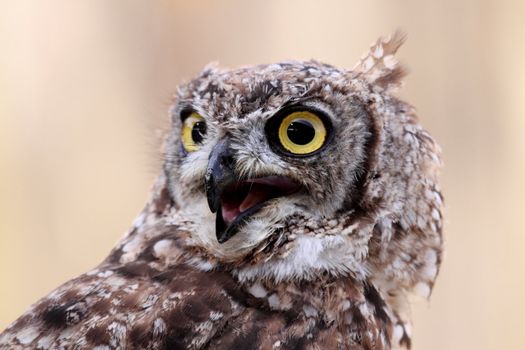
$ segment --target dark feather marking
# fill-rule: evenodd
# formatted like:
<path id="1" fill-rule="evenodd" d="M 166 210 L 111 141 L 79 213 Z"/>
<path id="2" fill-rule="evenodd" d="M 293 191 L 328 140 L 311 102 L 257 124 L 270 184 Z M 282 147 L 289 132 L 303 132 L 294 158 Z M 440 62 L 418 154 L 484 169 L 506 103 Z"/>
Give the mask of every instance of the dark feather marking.
<path id="1" fill-rule="evenodd" d="M 350 310 L 350 314 L 352 315 L 352 320 L 357 329 L 362 330 L 362 329 L 366 329 L 366 320 L 357 306 L 358 305 L 353 305 Z"/>
<path id="2" fill-rule="evenodd" d="M 367 300 L 373 305 L 375 310 L 375 314 L 381 321 L 385 323 L 389 323 L 390 319 L 386 313 L 385 310 L 386 305 L 384 301 L 375 287 L 368 283 L 364 283 L 364 295 Z"/>
<path id="3" fill-rule="evenodd" d="M 154 206 L 155 214 L 160 215 L 164 213 L 164 211 L 174 205 L 174 203 L 167 187 L 166 185 L 165 187 L 163 187 L 159 194 L 155 199 L 153 204 Z"/>
<path id="4" fill-rule="evenodd" d="M 272 96 L 279 95 L 282 91 L 282 87 L 269 80 L 266 80 L 255 86 L 252 91 L 248 91 L 242 96 L 241 103 L 241 113 L 244 115 L 263 107 L 268 101 Z"/>
<path id="5" fill-rule="evenodd" d="M 152 337 L 151 324 L 139 323 L 135 323 L 129 333 L 130 340 L 133 345 L 137 348 L 147 348 L 148 343 L 151 341 Z"/>
<path id="6" fill-rule="evenodd" d="M 289 338 L 286 342 L 286 348 L 289 349 L 303 349 L 306 347 L 307 343 L 307 336 L 306 334 L 302 334 L 298 336 L 293 336 Z"/>
<path id="7" fill-rule="evenodd" d="M 104 260 L 103 264 L 105 263 L 111 265 L 118 264 L 120 261 L 121 256 L 124 254 L 123 249 L 123 247 L 117 247 L 112 250 L 107 258 Z M 129 235 L 130 237 L 138 232 L 137 231 L 135 227 L 130 233 Z"/>
<path id="8" fill-rule="evenodd" d="M 222 325 L 220 329 L 207 342 L 203 349 L 223 350 L 230 349 L 261 349 L 261 340 L 264 335 L 264 330 L 268 331 L 265 326 L 281 315 L 270 312 L 264 312 L 260 310 L 252 308 L 248 308 L 235 317 L 230 319 Z M 275 333 L 275 330 L 265 333 L 268 335 Z M 279 324 L 283 324 L 282 319 Z"/>
<path id="9" fill-rule="evenodd" d="M 103 314 L 107 313 L 107 312 L 111 306 L 111 303 L 109 299 L 101 299 L 91 306 L 90 311 L 95 314 Z"/>
<path id="10" fill-rule="evenodd" d="M 210 308 L 205 302 L 203 302 L 200 295 L 196 295 L 192 298 L 188 298 L 182 306 L 180 310 L 183 315 L 187 317 L 191 323 L 199 322 L 198 323 L 209 320 Z"/>
<path id="11" fill-rule="evenodd" d="M 90 328 L 86 333 L 86 341 L 95 346 L 98 345 L 104 344 L 108 344 L 110 340 L 110 337 L 106 330 L 107 328 L 107 324 L 102 324 L 104 325 L 100 325 Z"/>
<path id="12" fill-rule="evenodd" d="M 403 335 L 399 342 L 400 345 L 404 345 L 406 348 L 410 349 L 411 347 L 411 340 L 409 336 L 408 335 L 404 329 Z"/>
<path id="13" fill-rule="evenodd" d="M 165 318 L 167 327 L 169 330 L 164 342 L 163 349 L 187 349 L 187 342 L 190 341 L 194 334 L 191 327 L 193 323 L 191 319 L 185 314 L 180 306 L 172 310 Z"/>
<path id="14" fill-rule="evenodd" d="M 56 305 L 52 306 L 42 313 L 41 317 L 45 325 L 52 328 L 64 328 L 67 324 L 67 309 L 71 306 L 75 304 L 75 301 L 70 301 L 60 305 Z"/>
<path id="15" fill-rule="evenodd" d="M 247 329 L 243 327 L 242 331 L 245 334 L 240 334 L 235 338 L 230 347 L 232 349 L 253 349 L 259 341 L 259 334 L 262 328 L 261 324 L 263 324 L 267 316 L 255 310 L 251 310 L 250 324 L 246 325 Z"/>

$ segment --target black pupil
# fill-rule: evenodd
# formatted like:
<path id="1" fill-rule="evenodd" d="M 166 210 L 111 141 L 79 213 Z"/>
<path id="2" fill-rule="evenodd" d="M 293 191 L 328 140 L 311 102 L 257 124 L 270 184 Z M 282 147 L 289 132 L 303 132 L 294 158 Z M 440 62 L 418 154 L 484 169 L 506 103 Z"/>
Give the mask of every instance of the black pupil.
<path id="1" fill-rule="evenodd" d="M 287 130 L 287 134 L 289 139 L 294 143 L 298 145 L 305 145 L 311 142 L 314 138 L 315 134 L 315 130 L 312 124 L 305 120 L 297 120 L 289 124 Z"/>
<path id="2" fill-rule="evenodd" d="M 206 126 L 204 122 L 196 122 L 193 127 L 192 130 L 192 138 L 195 143 L 199 143 L 203 141 L 204 136 L 206 133 Z"/>

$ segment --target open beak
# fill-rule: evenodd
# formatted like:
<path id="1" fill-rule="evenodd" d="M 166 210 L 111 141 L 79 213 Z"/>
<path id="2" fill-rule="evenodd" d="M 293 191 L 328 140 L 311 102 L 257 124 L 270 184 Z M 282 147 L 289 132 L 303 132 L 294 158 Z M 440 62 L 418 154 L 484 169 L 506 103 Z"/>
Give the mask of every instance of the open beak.
<path id="1" fill-rule="evenodd" d="M 211 152 L 205 177 L 205 189 L 209 207 L 212 212 L 216 213 L 216 235 L 219 243 L 224 243 L 237 233 L 239 228 L 251 216 L 261 209 L 268 200 L 296 193 L 300 188 L 299 184 L 287 177 L 281 176 L 269 176 L 239 181 L 234 170 L 234 159 L 227 140 L 221 140 Z"/>

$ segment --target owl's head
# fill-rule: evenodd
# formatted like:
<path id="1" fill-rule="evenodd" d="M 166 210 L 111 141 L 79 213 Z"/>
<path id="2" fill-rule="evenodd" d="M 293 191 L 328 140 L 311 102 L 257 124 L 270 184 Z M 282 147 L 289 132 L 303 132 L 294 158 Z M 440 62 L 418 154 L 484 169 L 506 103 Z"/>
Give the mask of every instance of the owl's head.
<path id="1" fill-rule="evenodd" d="M 319 272 L 366 274 L 382 259 L 389 259 L 388 249 L 399 234 L 438 237 L 441 226 L 441 199 L 436 184 L 436 169 L 439 164 L 437 147 L 427 133 L 419 126 L 411 107 L 392 95 L 390 90 L 398 85 L 403 72 L 393 56 L 402 41 L 398 35 L 388 40 L 379 40 L 353 71 L 315 62 L 286 62 L 224 71 L 214 66 L 207 67 L 199 76 L 179 89 L 172 112 L 172 131 L 168 142 L 165 171 L 171 193 L 188 225 L 192 242 L 217 260 L 228 263 L 247 262 L 242 274 L 246 278 L 265 273 L 280 278 Z M 264 269 L 258 261 L 266 261 Z"/>

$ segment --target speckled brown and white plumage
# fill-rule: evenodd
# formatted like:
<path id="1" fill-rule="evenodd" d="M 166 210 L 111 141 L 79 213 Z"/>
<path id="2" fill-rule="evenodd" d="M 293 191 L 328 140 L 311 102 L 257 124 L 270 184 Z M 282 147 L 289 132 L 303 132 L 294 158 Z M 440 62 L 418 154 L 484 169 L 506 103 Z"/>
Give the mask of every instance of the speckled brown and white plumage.
<path id="1" fill-rule="evenodd" d="M 399 100 L 391 91 L 400 84 L 403 71 L 393 56 L 403 39 L 397 33 L 390 39 L 378 41 L 354 69 L 345 70 L 317 62 L 287 62 L 230 70 L 209 66 L 197 78 L 179 88 L 173 109 L 173 127 L 166 140 L 164 170 L 155 184 L 150 201 L 129 232 L 97 268 L 66 283 L 36 303 L 0 335 L 0 349 L 385 349 L 410 347 L 410 331 L 406 313 L 406 298 L 412 291 L 428 298 L 439 268 L 442 248 L 442 199 L 436 178 L 440 163 L 438 146 L 419 124 L 411 106 Z M 206 205 L 203 182 L 209 155 L 215 144 L 223 137 L 230 138 L 237 173 L 243 178 L 267 175 L 285 175 L 300 183 L 304 190 L 297 194 L 274 199 L 227 242 L 219 244 L 215 236 L 214 216 Z M 330 115 L 335 135 L 319 155 L 300 158 L 287 157 L 272 152 L 264 135 L 264 123 L 281 108 L 289 103 L 314 106 Z M 199 151 L 186 154 L 180 148 L 180 111 L 189 106 L 200 113 L 208 124 L 208 136 Z"/>

